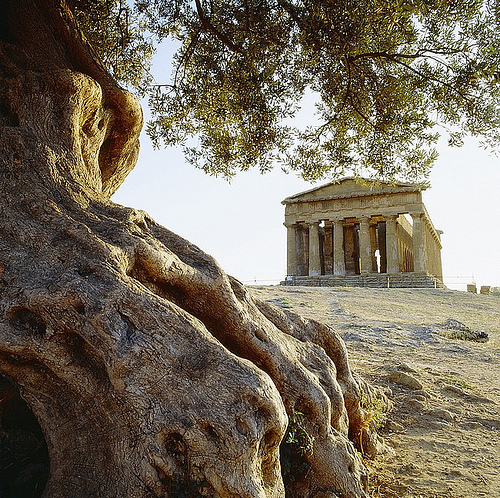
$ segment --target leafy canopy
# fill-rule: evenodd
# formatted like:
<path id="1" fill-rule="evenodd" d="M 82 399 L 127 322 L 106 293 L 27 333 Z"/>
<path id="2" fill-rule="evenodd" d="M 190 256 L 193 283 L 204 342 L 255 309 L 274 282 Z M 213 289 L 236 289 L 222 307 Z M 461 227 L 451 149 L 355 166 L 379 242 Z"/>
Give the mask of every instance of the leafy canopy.
<path id="1" fill-rule="evenodd" d="M 277 164 L 300 173 L 307 180 L 348 175 L 369 174 L 380 178 L 417 180 L 426 176 L 436 156 L 433 146 L 441 129 L 447 133 L 451 145 L 460 145 L 465 133 L 482 137 L 487 145 L 497 146 L 500 140 L 500 6 L 496 0 L 136 0 L 133 5 L 122 0 L 75 0 L 76 12 L 82 28 L 117 78 L 148 95 L 153 118 L 146 129 L 155 144 L 182 145 L 188 160 L 210 174 L 231 177 L 236 171 L 256 167 L 265 172 Z M 154 45 L 169 38 L 177 43 L 171 80 L 153 84 L 148 72 Z M 317 116 L 307 127 L 294 126 L 301 103 L 316 100 Z"/>

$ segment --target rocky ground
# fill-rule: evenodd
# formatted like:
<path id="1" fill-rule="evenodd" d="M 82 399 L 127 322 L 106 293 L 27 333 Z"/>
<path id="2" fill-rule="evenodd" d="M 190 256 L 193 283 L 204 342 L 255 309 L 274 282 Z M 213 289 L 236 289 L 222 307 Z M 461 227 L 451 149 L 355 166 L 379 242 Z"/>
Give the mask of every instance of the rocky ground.
<path id="1" fill-rule="evenodd" d="M 372 471 L 370 495 L 374 497 L 451 497 L 500 497 L 500 296 L 476 295 L 452 290 L 337 288 L 318 288 L 269 286 L 250 288 L 259 298 L 328 324 L 342 334 L 349 350 L 352 367 L 375 384 L 387 387 L 394 405 L 388 415 L 379 419 L 379 431 L 392 451 L 367 463 Z"/>

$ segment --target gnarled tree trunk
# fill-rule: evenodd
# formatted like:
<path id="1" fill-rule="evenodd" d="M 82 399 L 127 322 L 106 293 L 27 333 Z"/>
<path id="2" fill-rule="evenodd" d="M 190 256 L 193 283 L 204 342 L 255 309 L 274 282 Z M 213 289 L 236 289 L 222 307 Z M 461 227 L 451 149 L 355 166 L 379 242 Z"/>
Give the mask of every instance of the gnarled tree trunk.
<path id="1" fill-rule="evenodd" d="M 373 438 L 360 403 L 362 391 L 371 394 L 350 372 L 344 343 L 332 329 L 254 301 L 240 283 L 224 274 L 215 261 L 196 247 L 157 224 L 144 213 L 114 204 L 108 200 L 136 162 L 142 114 L 136 99 L 117 86 L 80 35 L 65 0 L 1 0 L 0 13 L 0 372 L 15 384 L 41 424 L 50 459 L 50 473 L 44 497 L 116 497 L 175 496 L 272 497 L 285 496 L 284 475 L 289 496 L 334 496 L 336 490 L 348 497 L 365 496 L 366 470 L 350 439 L 360 448 L 373 451 Z M 293 452 L 279 451 L 290 416 Z"/>

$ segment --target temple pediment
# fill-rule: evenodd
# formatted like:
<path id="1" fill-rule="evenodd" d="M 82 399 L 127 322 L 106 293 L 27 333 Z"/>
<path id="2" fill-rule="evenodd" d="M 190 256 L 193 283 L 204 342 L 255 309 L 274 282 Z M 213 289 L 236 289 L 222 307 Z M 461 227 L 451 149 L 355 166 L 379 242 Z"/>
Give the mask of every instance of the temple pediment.
<path id="1" fill-rule="evenodd" d="M 393 194 L 411 192 L 419 192 L 423 189 L 422 185 L 405 183 L 370 182 L 367 180 L 360 181 L 353 178 L 345 178 L 337 182 L 331 182 L 283 199 L 282 204 L 289 204 L 301 202 L 312 202 L 324 200 L 350 198 L 371 196 Z"/>

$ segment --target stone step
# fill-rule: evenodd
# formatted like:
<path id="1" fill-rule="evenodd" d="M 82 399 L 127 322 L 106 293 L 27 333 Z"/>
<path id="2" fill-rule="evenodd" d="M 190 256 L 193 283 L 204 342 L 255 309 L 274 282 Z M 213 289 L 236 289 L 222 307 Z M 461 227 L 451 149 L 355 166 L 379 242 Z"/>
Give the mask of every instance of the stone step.
<path id="1" fill-rule="evenodd" d="M 397 288 L 446 288 L 441 280 L 432 275 L 427 274 L 409 273 L 404 273 L 387 276 L 387 274 L 354 275 L 340 276 L 327 275 L 315 276 L 295 276 L 281 282 L 281 285 L 296 286 L 318 286 L 327 287 L 331 286 L 358 287 Z"/>

